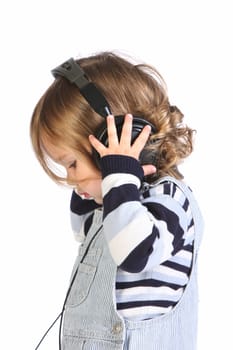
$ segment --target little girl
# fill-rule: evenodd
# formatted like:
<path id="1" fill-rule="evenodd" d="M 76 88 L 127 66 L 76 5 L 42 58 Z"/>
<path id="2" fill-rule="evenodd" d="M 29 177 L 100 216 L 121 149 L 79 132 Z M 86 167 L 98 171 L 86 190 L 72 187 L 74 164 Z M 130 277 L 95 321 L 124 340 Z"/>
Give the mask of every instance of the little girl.
<path id="1" fill-rule="evenodd" d="M 47 174 L 58 183 L 67 184 L 73 187 L 70 206 L 72 227 L 78 240 L 82 242 L 72 275 L 62 313 L 60 349 L 67 350 L 192 350 L 196 349 L 198 292 L 197 287 L 197 257 L 202 231 L 202 217 L 191 190 L 184 182 L 178 166 L 193 150 L 193 130 L 183 123 L 183 115 L 177 107 L 170 105 L 163 77 L 152 67 L 145 64 L 135 64 L 120 56 L 110 52 L 105 52 L 77 60 L 70 59 L 52 71 L 55 80 L 36 105 L 31 122 L 31 139 L 36 156 Z M 60 166 L 66 170 L 64 176 L 57 171 Z"/>

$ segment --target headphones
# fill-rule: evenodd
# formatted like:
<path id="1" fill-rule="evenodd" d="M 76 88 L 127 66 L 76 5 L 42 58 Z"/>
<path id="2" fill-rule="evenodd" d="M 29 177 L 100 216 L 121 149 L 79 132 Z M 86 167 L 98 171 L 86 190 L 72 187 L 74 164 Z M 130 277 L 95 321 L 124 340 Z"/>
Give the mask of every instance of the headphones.
<path id="1" fill-rule="evenodd" d="M 72 58 L 71 58 L 51 71 L 52 74 L 55 78 L 62 77 L 66 78 L 70 83 L 75 84 L 78 88 L 81 94 L 92 108 L 95 112 L 105 119 L 105 120 L 100 126 L 95 135 L 97 139 L 107 147 L 108 145 L 108 134 L 107 130 L 106 117 L 110 114 L 112 114 L 109 104 L 104 96 L 96 86 L 93 82 L 89 81 L 84 71 L 76 61 Z M 151 128 L 151 134 L 156 133 L 156 128 L 149 122 L 139 117 L 133 115 L 132 129 L 131 144 L 134 142 L 141 132 L 143 128 L 148 124 Z M 154 163 L 154 156 L 151 155 L 151 152 L 147 152 L 145 149 L 140 153 L 139 161 L 141 165 L 150 164 Z M 120 116 L 116 116 L 115 121 L 117 132 L 118 138 L 120 138 L 121 133 L 124 121 L 124 116 L 122 115 Z M 100 167 L 100 157 L 97 151 L 93 149 L 93 158 L 99 169 Z"/>

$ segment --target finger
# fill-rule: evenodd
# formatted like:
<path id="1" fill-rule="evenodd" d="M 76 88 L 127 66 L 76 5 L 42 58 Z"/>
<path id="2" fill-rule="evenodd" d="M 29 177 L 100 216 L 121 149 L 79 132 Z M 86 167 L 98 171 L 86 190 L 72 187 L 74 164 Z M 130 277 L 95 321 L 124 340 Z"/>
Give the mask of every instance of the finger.
<path id="1" fill-rule="evenodd" d="M 141 152 L 142 148 L 143 149 L 147 142 L 151 132 L 151 127 L 148 125 L 146 125 L 141 132 L 134 142 L 133 145 L 134 150 L 137 152 Z"/>
<path id="2" fill-rule="evenodd" d="M 142 167 L 144 172 L 144 176 L 146 176 L 151 175 L 156 173 L 156 167 L 153 165 L 149 164 L 147 165 L 143 165 Z"/>
<path id="3" fill-rule="evenodd" d="M 132 120 L 133 118 L 131 114 L 127 114 L 125 117 L 124 122 L 122 129 L 120 141 L 121 146 L 123 144 L 130 147 L 131 146 L 132 130 Z"/>
<path id="4" fill-rule="evenodd" d="M 107 118 L 107 125 L 108 139 L 109 147 L 115 146 L 119 144 L 118 135 L 117 136 L 117 131 L 115 123 L 115 120 L 113 115 L 109 115 Z"/>
<path id="5" fill-rule="evenodd" d="M 101 155 L 99 156 L 103 156 L 106 152 L 106 147 L 93 135 L 89 135 L 89 141 L 94 149 Z"/>

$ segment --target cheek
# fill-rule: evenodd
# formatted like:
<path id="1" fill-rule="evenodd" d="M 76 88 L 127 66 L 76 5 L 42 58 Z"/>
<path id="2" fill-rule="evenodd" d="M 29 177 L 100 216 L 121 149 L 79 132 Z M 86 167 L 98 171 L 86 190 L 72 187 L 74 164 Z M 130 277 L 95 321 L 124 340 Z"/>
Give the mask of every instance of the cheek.
<path id="1" fill-rule="evenodd" d="M 78 167 L 76 168 L 78 169 L 73 169 L 73 171 L 70 171 L 70 177 L 72 177 L 75 181 L 81 185 L 82 184 L 83 184 L 94 187 L 96 186 L 100 186 L 102 181 L 102 176 L 100 172 L 96 170 L 89 167 L 84 166 L 86 165 L 82 165 Z"/>
<path id="2" fill-rule="evenodd" d="M 90 181 L 88 181 L 87 185 L 93 193 L 94 193 L 94 192 L 98 194 L 101 193 L 101 180 L 99 179 L 94 179 Z"/>

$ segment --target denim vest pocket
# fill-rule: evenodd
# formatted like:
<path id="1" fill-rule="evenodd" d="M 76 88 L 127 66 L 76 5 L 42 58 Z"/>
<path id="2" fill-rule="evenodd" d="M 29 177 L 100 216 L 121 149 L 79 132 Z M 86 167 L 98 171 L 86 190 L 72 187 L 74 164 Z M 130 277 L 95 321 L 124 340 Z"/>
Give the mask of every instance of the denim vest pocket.
<path id="1" fill-rule="evenodd" d="M 66 305 L 70 307 L 74 307 L 82 303 L 87 297 L 89 292 L 97 270 L 97 268 L 101 254 L 101 249 L 90 249 L 85 257 L 84 262 L 79 263 L 76 277 L 70 292 Z"/>

